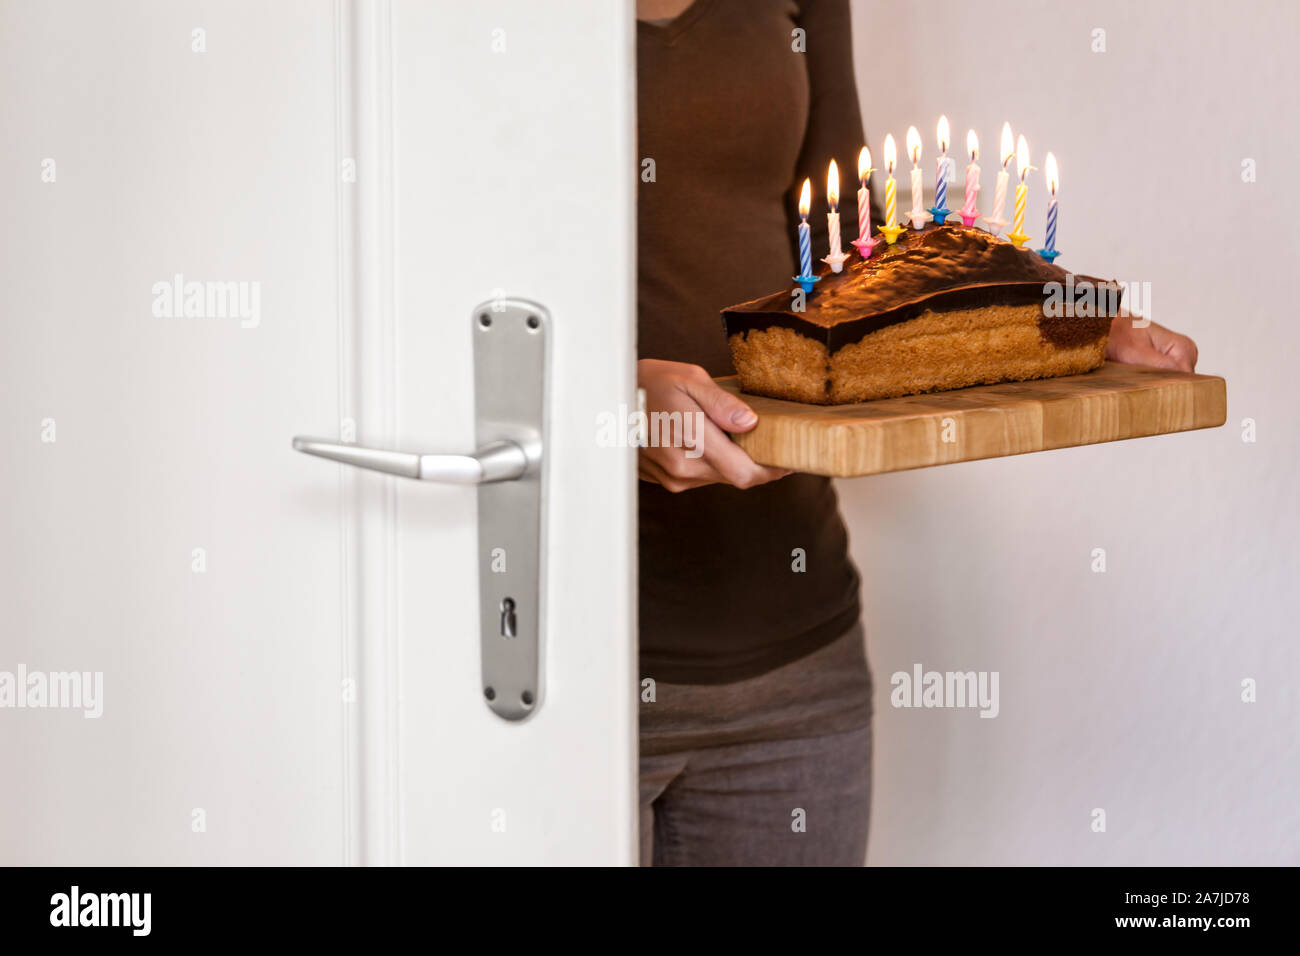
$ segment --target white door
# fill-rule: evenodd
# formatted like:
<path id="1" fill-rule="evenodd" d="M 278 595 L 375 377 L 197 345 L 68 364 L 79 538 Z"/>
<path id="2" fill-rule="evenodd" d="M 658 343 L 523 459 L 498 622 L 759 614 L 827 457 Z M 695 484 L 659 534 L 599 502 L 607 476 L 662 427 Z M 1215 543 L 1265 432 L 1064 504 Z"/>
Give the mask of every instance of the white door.
<path id="1" fill-rule="evenodd" d="M 635 860 L 634 452 L 597 444 L 597 417 L 634 403 L 632 26 L 630 5 L 589 0 L 548 8 L 523 0 L 476 3 L 84 3 L 0 5 L 0 195 L 4 224 L 0 239 L 0 509 L 0 863 L 629 863 Z M 482 660 L 519 666 L 511 639 L 482 655 L 480 583 L 496 601 L 492 544 L 478 535 L 480 488 L 398 478 L 293 453 L 290 438 L 312 433 L 349 446 L 466 454 L 483 442 L 475 421 L 475 306 L 510 317 L 518 299 L 538 303 L 548 355 L 545 438 L 528 471 L 544 488 L 538 597 L 517 607 L 519 622 L 535 611 L 541 639 L 536 688 L 507 720 L 487 697 Z M 494 528 L 528 522 L 526 481 L 494 483 Z"/>

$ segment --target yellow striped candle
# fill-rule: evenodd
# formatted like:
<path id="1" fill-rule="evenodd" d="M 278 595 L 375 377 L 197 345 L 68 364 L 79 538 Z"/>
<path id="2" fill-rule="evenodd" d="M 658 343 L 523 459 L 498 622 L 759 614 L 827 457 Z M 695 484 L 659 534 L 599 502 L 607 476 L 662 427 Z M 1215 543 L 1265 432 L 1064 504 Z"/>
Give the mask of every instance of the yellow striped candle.
<path id="1" fill-rule="evenodd" d="M 888 178 L 886 185 L 886 225 L 894 228 L 897 224 L 897 186 L 893 173 L 897 160 L 896 145 L 893 137 L 890 133 L 886 138 L 884 146 L 884 153 Z"/>
<path id="2" fill-rule="evenodd" d="M 1018 248 L 1031 238 L 1024 234 L 1024 225 L 1027 201 L 1027 188 L 1026 179 L 1030 170 L 1034 168 L 1030 164 L 1029 150 L 1024 136 L 1020 134 L 1017 146 L 1017 168 L 1020 179 L 1015 195 L 1015 207 L 1013 231 L 1007 236 Z"/>
<path id="3" fill-rule="evenodd" d="M 885 191 L 886 223 L 880 231 L 885 238 L 888 244 L 892 245 L 896 242 L 899 235 L 904 232 L 906 227 L 897 226 L 897 184 L 892 173 L 897 163 L 897 154 L 896 143 L 891 133 L 886 138 L 884 145 L 884 153 L 886 169 L 888 174 Z"/>

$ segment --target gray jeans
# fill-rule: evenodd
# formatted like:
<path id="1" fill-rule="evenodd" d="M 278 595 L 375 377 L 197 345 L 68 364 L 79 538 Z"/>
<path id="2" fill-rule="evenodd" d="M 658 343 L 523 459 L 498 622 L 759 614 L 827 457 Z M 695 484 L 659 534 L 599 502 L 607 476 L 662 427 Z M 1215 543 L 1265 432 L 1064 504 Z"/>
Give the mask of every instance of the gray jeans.
<path id="1" fill-rule="evenodd" d="M 860 625 L 812 654 L 757 677 L 725 685 L 656 684 L 654 701 L 640 703 L 640 851 L 642 865 L 862 865 L 865 861 L 870 802 L 872 683 L 866 659 L 864 630 Z"/>

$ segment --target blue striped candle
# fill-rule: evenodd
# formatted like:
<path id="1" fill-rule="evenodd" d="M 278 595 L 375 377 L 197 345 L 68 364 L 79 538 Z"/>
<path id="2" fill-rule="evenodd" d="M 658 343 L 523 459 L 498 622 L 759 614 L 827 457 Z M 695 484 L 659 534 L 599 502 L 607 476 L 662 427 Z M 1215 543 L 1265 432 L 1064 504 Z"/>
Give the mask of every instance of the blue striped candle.
<path id="1" fill-rule="evenodd" d="M 948 158 L 946 153 L 949 143 L 949 125 L 946 115 L 940 117 L 937 127 L 937 133 L 940 155 L 937 168 L 938 172 L 935 190 L 935 209 L 946 209 L 947 171 Z"/>
<path id="2" fill-rule="evenodd" d="M 798 241 L 800 260 L 800 275 L 804 277 L 812 276 L 812 264 L 810 234 L 810 229 L 807 219 L 811 206 L 811 184 L 810 179 L 805 179 L 801 190 L 798 209 L 802 220 L 798 228 Z"/>
<path id="3" fill-rule="evenodd" d="M 1055 253 L 1058 209 L 1056 194 L 1059 187 L 1059 170 L 1054 154 L 1048 152 L 1045 163 L 1045 175 L 1051 199 L 1048 207 L 1046 233 L 1045 252 L 1050 253 Z"/>

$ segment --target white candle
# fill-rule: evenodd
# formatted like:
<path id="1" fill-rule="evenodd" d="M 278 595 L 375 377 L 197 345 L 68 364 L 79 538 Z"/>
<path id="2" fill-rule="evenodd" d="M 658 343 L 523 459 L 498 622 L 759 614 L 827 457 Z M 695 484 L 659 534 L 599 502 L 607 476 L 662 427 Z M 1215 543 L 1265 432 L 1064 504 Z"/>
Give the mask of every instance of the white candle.
<path id="1" fill-rule="evenodd" d="M 842 255 L 839 216 L 837 207 L 839 195 L 839 179 L 837 166 L 833 158 L 829 164 L 828 177 L 828 228 L 830 255 L 832 257 Z"/>
<path id="2" fill-rule="evenodd" d="M 840 217 L 838 211 L 839 187 L 839 176 L 836 162 L 832 159 L 829 165 L 827 182 L 828 192 L 828 205 L 829 209 L 827 219 L 828 226 L 829 254 L 823 259 L 831 268 L 832 272 L 840 273 L 848 256 L 842 252 L 840 226 Z"/>
<path id="3" fill-rule="evenodd" d="M 1004 123 L 1001 139 L 1001 150 L 1002 168 L 999 172 L 996 182 L 994 198 L 994 208 L 992 216 L 986 218 L 986 222 L 995 233 L 1000 226 L 1004 226 L 1008 223 L 1002 218 L 1004 209 L 1007 189 L 1009 180 L 1008 165 L 1015 154 L 1015 145 L 1009 123 Z"/>
<path id="4" fill-rule="evenodd" d="M 911 221 L 912 228 L 919 230 L 934 217 L 924 208 L 923 183 L 924 176 L 920 167 L 921 151 L 921 137 L 915 126 L 909 128 L 907 135 L 908 149 L 912 159 L 911 184 L 912 208 L 909 214 Z"/>
<path id="5" fill-rule="evenodd" d="M 1009 180 L 1009 175 L 1005 167 L 999 171 L 996 181 L 994 199 L 994 216 L 988 222 L 1002 222 L 1001 217 L 1004 211 L 1006 193 Z"/>

